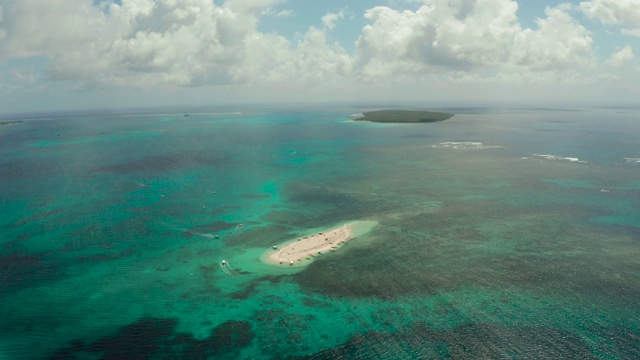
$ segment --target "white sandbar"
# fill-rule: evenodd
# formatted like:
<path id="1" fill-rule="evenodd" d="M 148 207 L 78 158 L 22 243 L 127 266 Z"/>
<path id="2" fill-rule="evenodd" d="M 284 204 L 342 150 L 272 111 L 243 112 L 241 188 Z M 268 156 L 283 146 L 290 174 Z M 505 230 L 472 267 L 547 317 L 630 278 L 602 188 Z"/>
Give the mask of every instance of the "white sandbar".
<path id="1" fill-rule="evenodd" d="M 336 251 L 354 237 L 367 232 L 377 224 L 377 222 L 371 221 L 356 221 L 338 227 L 331 230 L 319 232 L 298 238 L 280 245 L 264 254 L 262 258 L 265 263 L 277 266 L 303 266 L 309 264 L 315 257 Z"/>

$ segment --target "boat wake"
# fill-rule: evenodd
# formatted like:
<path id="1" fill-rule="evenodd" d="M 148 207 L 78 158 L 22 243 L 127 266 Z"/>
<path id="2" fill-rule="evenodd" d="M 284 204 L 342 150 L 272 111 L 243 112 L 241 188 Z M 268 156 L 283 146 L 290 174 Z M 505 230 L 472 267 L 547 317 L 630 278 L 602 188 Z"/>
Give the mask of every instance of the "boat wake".
<path id="1" fill-rule="evenodd" d="M 230 276 L 235 276 L 239 274 L 240 273 L 233 268 L 231 266 L 226 260 L 222 260 L 220 263 L 220 267 L 224 273 Z"/>
<path id="2" fill-rule="evenodd" d="M 217 234 L 206 233 L 202 233 L 194 231 L 184 228 L 175 227 L 168 224 L 162 222 L 161 224 L 175 231 L 185 233 L 191 236 L 198 236 L 207 238 L 212 239 L 218 239 L 220 236 Z"/>

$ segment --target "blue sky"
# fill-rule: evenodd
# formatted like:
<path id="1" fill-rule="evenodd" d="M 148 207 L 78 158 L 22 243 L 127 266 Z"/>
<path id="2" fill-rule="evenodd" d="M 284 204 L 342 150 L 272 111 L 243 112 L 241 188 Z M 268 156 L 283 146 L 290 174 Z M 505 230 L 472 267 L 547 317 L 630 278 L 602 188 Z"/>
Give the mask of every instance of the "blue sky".
<path id="1" fill-rule="evenodd" d="M 640 96 L 640 0 L 535 1 L 495 0 L 375 0 L 344 1 L 264 0 L 58 0 L 0 0 L 0 113 L 97 108 L 208 105 L 236 103 L 363 101 L 386 103 L 409 101 L 432 103 L 456 101 L 460 102 L 603 103 L 614 102 L 635 103 Z"/>

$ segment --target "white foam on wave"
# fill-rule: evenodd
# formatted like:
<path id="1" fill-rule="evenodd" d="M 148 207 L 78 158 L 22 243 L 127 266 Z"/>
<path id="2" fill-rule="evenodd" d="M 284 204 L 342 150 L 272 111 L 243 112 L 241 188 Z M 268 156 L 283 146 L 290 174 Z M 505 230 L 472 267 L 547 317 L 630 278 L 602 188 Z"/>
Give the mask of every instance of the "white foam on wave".
<path id="1" fill-rule="evenodd" d="M 481 142 L 473 142 L 469 141 L 467 142 L 443 142 L 431 145 L 430 148 L 445 149 L 470 150 L 490 149 L 501 148 L 503 146 L 493 145 L 486 145 Z"/>
<path id="2" fill-rule="evenodd" d="M 626 157 L 624 158 L 627 163 L 633 163 L 640 164 L 640 158 L 628 158 Z"/>
<path id="3" fill-rule="evenodd" d="M 587 161 L 574 157 L 564 157 L 555 155 L 541 154 L 532 154 L 532 156 L 545 159 L 547 160 L 560 161 L 566 161 L 580 163 L 587 163 Z"/>

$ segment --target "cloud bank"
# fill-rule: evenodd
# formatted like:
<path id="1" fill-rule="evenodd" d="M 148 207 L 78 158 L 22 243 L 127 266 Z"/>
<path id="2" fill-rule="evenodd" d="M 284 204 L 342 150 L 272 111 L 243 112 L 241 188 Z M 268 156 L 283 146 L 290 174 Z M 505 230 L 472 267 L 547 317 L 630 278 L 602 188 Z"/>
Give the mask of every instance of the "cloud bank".
<path id="1" fill-rule="evenodd" d="M 534 81 L 572 81 L 579 77 L 580 69 L 591 69 L 595 64 L 593 35 L 574 16 L 580 12 L 605 24 L 621 26 L 624 32 L 635 35 L 640 27 L 640 3 L 634 0 L 595 0 L 582 2 L 577 6 L 563 5 L 545 8 L 544 17 L 536 18 L 532 27 L 524 27 L 518 17 L 518 2 L 510 0 L 420 0 L 413 10 L 398 10 L 385 6 L 371 8 L 362 14 L 368 23 L 359 34 L 354 34 L 355 49 L 349 52 L 329 38 L 338 21 L 346 21 L 344 9 L 321 17 L 322 28 L 310 26 L 299 37 L 291 39 L 272 32 L 260 32 L 258 26 L 262 17 L 286 17 L 295 14 L 289 9 L 273 10 L 286 3 L 278 0 L 231 0 L 216 2 L 209 0 L 130 0 L 97 2 L 90 0 L 0 0 L 0 60 L 35 58 L 45 59 L 46 65 L 39 76 L 50 82 L 71 82 L 81 89 L 126 87 L 142 89 L 231 85 L 256 86 L 298 85 L 307 87 L 388 81 L 440 80 L 449 82 L 488 81 L 523 82 Z M 621 67 L 633 59 L 633 49 L 624 47 L 606 62 L 613 67 Z"/>

